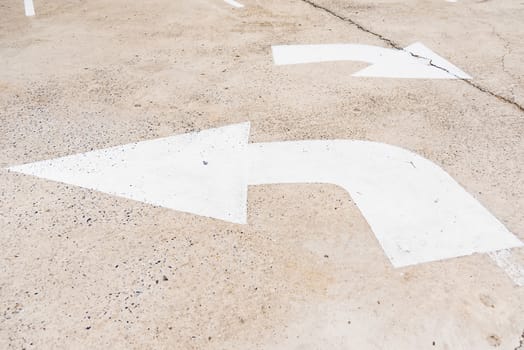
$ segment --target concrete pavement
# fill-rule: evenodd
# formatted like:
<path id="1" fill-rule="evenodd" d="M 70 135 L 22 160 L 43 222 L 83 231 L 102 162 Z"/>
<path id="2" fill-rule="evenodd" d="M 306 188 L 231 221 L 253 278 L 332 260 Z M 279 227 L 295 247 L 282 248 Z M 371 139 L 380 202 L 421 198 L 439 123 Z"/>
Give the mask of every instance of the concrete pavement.
<path id="1" fill-rule="evenodd" d="M 524 71 L 521 65 L 524 4 L 512 1 L 325 1 L 238 1 L 245 6 L 240 9 L 220 0 L 126 2 L 122 0 L 75 2 L 68 1 L 34 2 L 35 17 L 25 17 L 23 2 L 0 2 L 0 348 L 19 348 L 336 349 L 520 349 L 524 341 L 524 291 L 485 253 L 394 269 L 352 198 L 342 188 L 328 184 L 279 184 L 248 187 L 247 225 L 240 225 L 120 198 L 104 193 L 8 171 L 11 166 L 249 121 L 252 125 L 248 142 L 349 139 L 381 142 L 413 151 L 440 166 L 520 240 L 524 240 Z M 369 63 L 350 61 L 281 66 L 273 64 L 271 45 L 347 43 L 400 49 L 418 41 L 470 75 L 473 79 L 407 79 L 352 77 Z M 524 266 L 524 248 L 511 249 L 513 267 Z"/>

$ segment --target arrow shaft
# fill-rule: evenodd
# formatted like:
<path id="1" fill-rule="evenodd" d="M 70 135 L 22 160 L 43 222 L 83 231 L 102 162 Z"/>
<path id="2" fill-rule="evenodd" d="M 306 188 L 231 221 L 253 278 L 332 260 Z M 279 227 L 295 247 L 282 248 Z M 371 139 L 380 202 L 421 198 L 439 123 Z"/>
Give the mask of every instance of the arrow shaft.
<path id="1" fill-rule="evenodd" d="M 328 44 L 324 45 L 286 45 L 272 46 L 273 55 L 274 61 L 276 65 L 282 65 L 308 63 L 335 61 L 358 61 L 371 63 L 375 63 L 381 61 L 386 57 L 398 53 L 398 50 L 384 48 L 370 45 L 350 44 Z"/>
<path id="2" fill-rule="evenodd" d="M 517 246 L 521 244 L 504 226 L 442 169 L 435 164 L 411 152 L 396 147 L 374 142 L 336 140 L 332 141 L 311 141 L 260 143 L 249 145 L 248 152 L 250 161 L 248 184 L 255 185 L 285 183 L 328 183 L 340 186 L 348 192 L 366 219 L 393 265 L 397 267 L 493 250 L 498 247 Z"/>

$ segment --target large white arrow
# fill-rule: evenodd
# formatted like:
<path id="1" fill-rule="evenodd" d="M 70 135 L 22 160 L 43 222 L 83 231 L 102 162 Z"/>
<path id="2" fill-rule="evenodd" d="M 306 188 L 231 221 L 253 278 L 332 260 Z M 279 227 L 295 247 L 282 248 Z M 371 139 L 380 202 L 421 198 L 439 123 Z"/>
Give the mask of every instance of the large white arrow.
<path id="1" fill-rule="evenodd" d="M 281 142 L 248 144 L 249 122 L 204 131 L 134 143 L 45 161 L 10 167 L 13 171 L 88 188 L 127 198 L 182 211 L 239 223 L 246 223 L 247 186 L 252 185 L 287 183 L 326 183 L 339 185 L 349 193 L 367 221 L 393 265 L 397 267 L 482 252 L 494 251 L 523 245 L 520 241 L 442 169 L 430 161 L 409 151 L 393 146 L 375 142 L 342 140 Z"/>
<path id="2" fill-rule="evenodd" d="M 368 45 L 350 44 L 306 45 L 288 45 L 272 46 L 273 57 L 276 65 L 285 65 L 334 61 L 360 61 L 373 64 L 353 74 L 353 76 L 368 77 L 411 78 L 444 79 L 471 79 L 470 76 L 420 43 L 415 43 L 401 50 L 391 49 Z"/>

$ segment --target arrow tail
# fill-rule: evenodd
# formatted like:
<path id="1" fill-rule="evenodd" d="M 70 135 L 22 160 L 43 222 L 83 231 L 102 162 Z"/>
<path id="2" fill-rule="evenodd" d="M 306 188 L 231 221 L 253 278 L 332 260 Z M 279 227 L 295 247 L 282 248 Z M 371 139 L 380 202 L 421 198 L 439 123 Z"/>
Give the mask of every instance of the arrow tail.
<path id="1" fill-rule="evenodd" d="M 487 210 L 442 169 L 432 162 L 413 153 L 393 146 L 372 142 L 339 140 L 335 141 L 308 141 L 253 144 L 249 146 L 249 184 L 254 185 L 278 183 L 329 183 L 339 185 L 349 193 L 367 221 L 392 264 L 398 267 L 520 246 L 521 242 L 512 234 Z"/>

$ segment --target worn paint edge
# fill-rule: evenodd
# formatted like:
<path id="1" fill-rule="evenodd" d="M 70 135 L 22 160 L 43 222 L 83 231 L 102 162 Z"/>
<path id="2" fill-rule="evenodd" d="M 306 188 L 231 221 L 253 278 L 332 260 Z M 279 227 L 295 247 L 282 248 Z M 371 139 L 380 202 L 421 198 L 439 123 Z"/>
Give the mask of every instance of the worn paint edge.
<path id="1" fill-rule="evenodd" d="M 489 257 L 508 275 L 517 286 L 524 286 L 524 267 L 517 263 L 512 259 L 512 255 L 510 250 L 506 249 L 487 253 Z"/>

